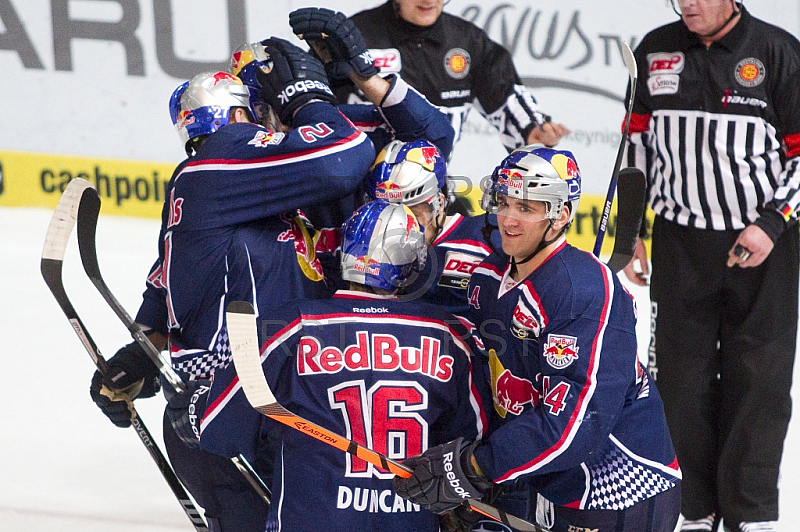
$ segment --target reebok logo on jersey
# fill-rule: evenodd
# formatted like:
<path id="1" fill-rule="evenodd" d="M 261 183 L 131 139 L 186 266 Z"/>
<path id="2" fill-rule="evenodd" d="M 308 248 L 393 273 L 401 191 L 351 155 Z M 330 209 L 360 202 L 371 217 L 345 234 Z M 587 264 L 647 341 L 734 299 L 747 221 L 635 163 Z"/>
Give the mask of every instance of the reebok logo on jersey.
<path id="1" fill-rule="evenodd" d="M 292 97 L 299 93 L 304 93 L 314 89 L 320 90 L 332 96 L 334 96 L 330 88 L 325 84 L 319 81 L 313 80 L 299 80 L 285 87 L 278 95 L 279 101 L 283 105 L 287 104 Z"/>
<path id="2" fill-rule="evenodd" d="M 420 347 L 402 346 L 397 338 L 388 334 L 374 334 L 370 336 L 367 331 L 357 331 L 356 342 L 341 349 L 335 346 L 322 345 L 318 339 L 310 336 L 303 336 L 298 343 L 296 360 L 298 376 L 338 373 L 343 370 L 352 371 L 401 371 L 412 374 L 421 374 L 443 382 L 448 382 L 452 376 L 454 360 L 452 356 L 443 353 L 440 340 L 425 336 L 419 339 Z"/>
<path id="3" fill-rule="evenodd" d="M 382 307 L 381 308 L 371 307 L 361 308 L 353 307 L 352 310 L 355 313 L 378 314 L 385 314 L 389 312 L 388 308 Z"/>

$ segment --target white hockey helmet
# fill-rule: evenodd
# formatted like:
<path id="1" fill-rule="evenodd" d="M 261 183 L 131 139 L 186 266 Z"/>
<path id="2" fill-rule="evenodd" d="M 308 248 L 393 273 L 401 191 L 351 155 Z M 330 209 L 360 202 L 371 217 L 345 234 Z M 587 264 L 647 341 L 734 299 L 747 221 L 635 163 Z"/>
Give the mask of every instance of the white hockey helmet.
<path id="1" fill-rule="evenodd" d="M 541 201 L 547 205 L 547 218 L 551 220 L 558 219 L 565 203 L 570 202 L 570 224 L 574 219 L 577 211 L 581 190 L 581 175 L 574 155 L 568 151 L 544 147 L 540 145 L 530 145 L 515 150 L 503 160 L 490 177 L 483 181 L 481 206 L 487 213 L 497 213 L 502 204 L 497 200 L 500 195 L 526 200 Z"/>

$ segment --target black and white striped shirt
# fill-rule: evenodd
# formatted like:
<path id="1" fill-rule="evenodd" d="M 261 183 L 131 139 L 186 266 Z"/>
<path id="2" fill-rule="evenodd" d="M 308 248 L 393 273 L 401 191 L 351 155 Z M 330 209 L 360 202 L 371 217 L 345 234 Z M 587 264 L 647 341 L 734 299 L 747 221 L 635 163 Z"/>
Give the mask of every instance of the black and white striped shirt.
<path id="1" fill-rule="evenodd" d="M 752 17 L 743 9 L 742 18 L 727 35 L 707 48 L 680 21 L 654 30 L 644 38 L 635 53 L 639 71 L 627 153 L 627 164 L 642 169 L 648 177 L 650 204 L 656 214 L 683 226 L 715 230 L 739 230 L 754 222 L 765 209 L 776 209 L 788 221 L 794 217 L 800 203 L 800 90 L 800 42 L 786 32 Z"/>

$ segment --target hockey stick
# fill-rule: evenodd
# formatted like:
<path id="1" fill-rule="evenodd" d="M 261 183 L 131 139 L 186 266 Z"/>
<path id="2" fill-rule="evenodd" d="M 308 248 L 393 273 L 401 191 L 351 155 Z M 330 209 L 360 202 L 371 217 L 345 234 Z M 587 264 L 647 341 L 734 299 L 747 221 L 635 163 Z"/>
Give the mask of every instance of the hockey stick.
<path id="1" fill-rule="evenodd" d="M 134 339 L 146 353 L 177 392 L 185 392 L 186 386 L 173 368 L 170 362 L 164 360 L 160 352 L 153 344 L 142 329 L 140 325 L 134 321 L 108 287 L 101 274 L 96 249 L 96 229 L 101 202 L 98 193 L 94 188 L 89 188 L 83 195 L 77 217 L 77 227 L 78 241 L 81 259 L 84 269 L 91 281 L 114 312 L 127 328 Z M 270 491 L 257 473 L 243 457 L 230 458 L 237 468 L 266 503 L 270 504 Z"/>
<path id="2" fill-rule="evenodd" d="M 643 217 L 646 199 L 646 179 L 642 171 L 636 168 L 625 168 L 618 175 L 618 189 L 617 214 L 615 230 L 615 238 L 613 251 L 607 265 L 616 273 L 625 267 L 633 258 Z"/>
<path id="3" fill-rule="evenodd" d="M 412 472 L 409 468 L 400 463 L 290 412 L 278 403 L 271 390 L 262 369 L 255 312 L 253 306 L 249 302 L 234 301 L 227 304 L 226 319 L 232 356 L 240 384 L 250 404 L 262 414 L 325 443 L 359 458 L 403 478 L 409 478 Z M 496 521 L 523 532 L 548 532 L 547 530 L 479 501 L 468 500 L 464 502 L 473 510 Z"/>
<path id="4" fill-rule="evenodd" d="M 71 180 L 59 201 L 51 219 L 46 236 L 41 261 L 41 270 L 44 280 L 84 346 L 100 372 L 105 374 L 108 370 L 108 365 L 74 308 L 65 291 L 62 274 L 63 260 L 67 244 L 78 215 L 87 197 L 91 197 L 91 191 L 96 193 L 89 182 L 80 178 Z M 137 434 L 155 462 L 197 532 L 209 532 L 206 524 L 148 430 L 131 403 L 131 422 Z"/>
<path id="5" fill-rule="evenodd" d="M 629 77 L 630 93 L 621 138 L 612 172 L 611 181 L 608 189 L 603 211 L 601 216 L 593 252 L 596 257 L 600 256 L 602 245 L 605 235 L 613 201 L 617 185 L 617 180 L 619 173 L 625 146 L 627 142 L 627 136 L 629 129 L 637 81 L 637 67 L 635 58 L 627 42 L 621 41 L 621 50 L 623 59 L 628 70 Z M 618 210 L 620 210 L 619 204 L 618 202 Z"/>

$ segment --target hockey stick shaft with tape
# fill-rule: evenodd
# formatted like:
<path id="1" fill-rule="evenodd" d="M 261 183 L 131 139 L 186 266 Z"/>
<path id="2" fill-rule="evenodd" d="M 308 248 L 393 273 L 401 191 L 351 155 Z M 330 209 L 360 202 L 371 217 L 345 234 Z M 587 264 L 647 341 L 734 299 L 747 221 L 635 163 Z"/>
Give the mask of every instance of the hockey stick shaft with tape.
<path id="1" fill-rule="evenodd" d="M 64 256 L 70 236 L 81 211 L 91 200 L 92 195 L 97 193 L 89 182 L 82 179 L 73 179 L 63 193 L 52 216 L 46 236 L 40 265 L 43 278 L 71 325 L 76 334 L 101 373 L 106 373 L 109 369 L 106 361 L 73 306 L 64 287 L 62 273 Z M 188 495 L 149 431 L 131 403 L 130 405 L 132 426 L 151 456 L 197 532 L 207 532 L 208 528 L 196 507 Z"/>
<path id="2" fill-rule="evenodd" d="M 624 151 L 627 140 L 636 89 L 637 79 L 638 78 L 636 60 L 627 42 L 621 41 L 621 49 L 623 60 L 628 70 L 629 78 L 629 98 L 621 138 L 612 172 L 611 178 L 598 228 L 598 232 L 596 238 L 593 253 L 596 257 L 600 256 L 602 246 L 606 231 L 617 186 L 617 179 L 619 174 Z"/>

